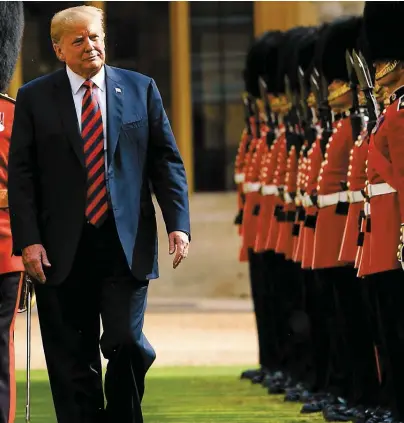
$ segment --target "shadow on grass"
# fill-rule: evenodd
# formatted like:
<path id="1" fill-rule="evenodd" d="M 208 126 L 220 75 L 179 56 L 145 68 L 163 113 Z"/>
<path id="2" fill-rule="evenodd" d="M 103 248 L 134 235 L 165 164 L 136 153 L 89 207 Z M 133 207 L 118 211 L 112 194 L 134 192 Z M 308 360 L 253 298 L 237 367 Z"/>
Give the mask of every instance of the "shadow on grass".
<path id="1" fill-rule="evenodd" d="M 323 421 L 320 416 L 300 417 L 298 412 L 300 405 L 285 404 L 281 396 L 268 396 L 263 388 L 257 386 L 253 386 L 248 382 L 238 380 L 239 369 L 229 368 L 179 368 L 177 369 L 156 369 L 151 372 L 146 385 L 146 394 L 143 406 L 145 423 L 264 423 L 309 423 Z M 48 380 L 46 372 L 34 372 L 32 376 L 31 391 L 31 423 L 56 423 Z M 18 378 L 18 403 L 16 423 L 24 423 L 25 409 L 25 392 L 24 373 L 19 373 Z"/>

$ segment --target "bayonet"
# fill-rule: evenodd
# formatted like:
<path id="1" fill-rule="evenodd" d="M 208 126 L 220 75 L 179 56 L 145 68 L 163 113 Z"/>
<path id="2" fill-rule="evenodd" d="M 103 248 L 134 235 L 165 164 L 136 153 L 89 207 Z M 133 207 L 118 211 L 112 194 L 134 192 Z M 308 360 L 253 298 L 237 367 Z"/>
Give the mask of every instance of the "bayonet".
<path id="1" fill-rule="evenodd" d="M 262 100 L 264 104 L 265 112 L 265 113 L 267 117 L 267 121 L 269 128 L 273 131 L 275 130 L 275 126 L 273 121 L 272 114 L 271 106 L 269 102 L 268 95 L 267 85 L 262 77 L 259 77 L 259 87 Z"/>
<path id="2" fill-rule="evenodd" d="M 305 84 L 304 73 L 301 67 L 299 65 L 298 70 L 298 76 L 300 91 L 300 106 L 302 111 L 302 115 L 306 123 L 307 122 L 308 123 L 310 119 L 309 109 L 307 103 L 307 99 L 308 95 Z"/>
<path id="3" fill-rule="evenodd" d="M 346 63 L 352 96 L 352 107 L 350 111 L 350 118 L 352 130 L 353 139 L 356 140 L 360 134 L 362 130 L 363 124 L 362 117 L 360 113 L 358 93 L 357 94 L 358 81 L 353 68 L 353 60 L 348 50 L 346 50 Z"/>
<path id="4" fill-rule="evenodd" d="M 250 117 L 253 115 L 251 107 L 251 103 L 249 97 L 247 93 L 243 93 L 242 97 L 244 108 L 244 117 L 246 128 L 247 134 L 251 136 L 252 134 L 252 130 L 251 126 Z"/>
<path id="5" fill-rule="evenodd" d="M 260 111 L 259 107 L 258 98 L 254 98 L 254 102 L 255 114 L 255 130 L 256 128 L 255 135 L 258 140 L 261 136 L 261 128 Z"/>
<path id="6" fill-rule="evenodd" d="M 369 69 L 367 65 L 366 61 L 361 53 L 357 54 L 355 50 L 353 50 L 353 66 L 358 79 L 360 88 L 364 93 L 366 98 L 369 117 L 368 126 L 368 132 L 372 132 L 371 131 L 376 123 L 378 115 L 378 109 L 376 100 L 373 93 L 374 86 L 371 78 Z"/>
<path id="7" fill-rule="evenodd" d="M 317 90 L 317 101 L 319 116 L 321 121 L 322 131 L 321 142 L 320 144 L 323 155 L 324 156 L 326 152 L 326 146 L 330 137 L 332 134 L 332 122 L 331 111 L 328 102 L 328 85 L 326 80 L 323 75 L 320 75 L 317 69 L 314 67 L 312 78 L 313 87 Z"/>

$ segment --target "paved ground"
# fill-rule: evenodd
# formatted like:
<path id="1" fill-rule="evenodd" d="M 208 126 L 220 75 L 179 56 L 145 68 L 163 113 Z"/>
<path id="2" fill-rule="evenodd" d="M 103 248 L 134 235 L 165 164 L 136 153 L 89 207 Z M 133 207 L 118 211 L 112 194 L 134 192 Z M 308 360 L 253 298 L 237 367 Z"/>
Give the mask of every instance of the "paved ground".
<path id="1" fill-rule="evenodd" d="M 145 321 L 145 333 L 149 340 L 156 350 L 157 354 L 156 366 L 197 365 L 243 365 L 247 363 L 255 363 L 257 359 L 257 345 L 254 322 L 250 301 L 240 300 L 206 300 L 184 299 L 177 301 L 157 298 L 149 302 L 149 309 Z M 16 367 L 24 370 L 26 361 L 26 313 L 17 316 L 15 339 L 16 349 Z M 32 317 L 32 356 L 31 361 L 33 369 L 45 368 L 45 364 L 36 312 Z"/>

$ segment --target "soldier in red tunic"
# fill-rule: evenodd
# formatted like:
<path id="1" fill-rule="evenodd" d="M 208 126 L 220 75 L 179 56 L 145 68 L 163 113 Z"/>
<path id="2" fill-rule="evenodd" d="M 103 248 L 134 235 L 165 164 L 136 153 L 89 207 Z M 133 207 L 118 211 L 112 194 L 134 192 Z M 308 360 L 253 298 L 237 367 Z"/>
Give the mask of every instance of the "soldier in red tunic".
<path id="1" fill-rule="evenodd" d="M 242 195 L 245 199 L 241 229 L 242 242 L 241 257 L 248 256 L 251 288 L 258 333 L 260 370 L 256 371 L 247 371 L 242 374 L 242 378 L 249 378 L 255 383 L 261 383 L 267 374 L 278 370 L 279 362 L 276 358 L 277 349 L 275 344 L 274 323 L 268 310 L 270 301 L 270 285 L 268 275 L 270 258 L 263 249 L 256 249 L 259 231 L 261 231 L 263 223 L 260 213 L 262 198 L 261 192 L 262 176 L 262 166 L 269 151 L 273 140 L 275 128 L 270 128 L 260 100 L 261 94 L 258 78 L 266 76 L 267 69 L 265 60 L 269 50 L 275 49 L 280 36 L 280 32 L 267 32 L 256 40 L 247 55 L 245 75 L 246 88 L 252 102 L 254 110 L 252 137 L 244 161 L 244 165 L 238 177 L 242 188 Z"/>
<path id="2" fill-rule="evenodd" d="M 24 268 L 21 259 L 12 255 L 12 243 L 9 217 L 7 184 L 8 178 L 8 162 L 9 146 L 13 122 L 15 101 L 5 94 L 10 82 L 17 62 L 23 30 L 24 23 L 22 2 L 0 2 L 0 388 L 0 423 L 13 423 L 15 418 L 16 398 L 14 338 L 14 325 L 18 308 Z"/>
<path id="3" fill-rule="evenodd" d="M 387 358 L 384 375 L 386 381 L 390 380 L 392 384 L 390 394 L 391 404 L 397 421 L 404 420 L 404 310 L 402 302 L 404 297 L 404 278 L 402 268 L 403 260 L 401 247 L 398 261 L 396 252 L 403 236 L 400 232 L 404 221 L 404 92 L 404 54 L 401 43 L 401 23 L 404 16 L 404 4 L 400 2 L 366 2 L 364 12 L 364 25 L 371 56 L 371 60 L 376 72 L 375 81 L 390 93 L 389 104 L 381 114 L 370 135 L 369 148 L 367 163 L 367 195 L 370 199 L 370 217 L 368 217 L 368 233 L 364 241 L 363 251 L 369 250 L 368 263 L 363 273 L 369 281 L 374 283 L 376 288 L 379 316 L 379 324 L 382 331 L 381 338 Z"/>
<path id="4" fill-rule="evenodd" d="M 333 22 L 327 27 L 319 44 L 317 53 L 321 55 L 318 61 L 321 76 L 319 80 L 323 93 L 323 99 L 328 94 L 328 101 L 333 113 L 332 134 L 328 132 L 330 121 L 327 113 L 327 102 L 320 103 L 323 113 L 323 133 L 317 145 L 317 156 L 321 151 L 322 161 L 317 179 L 315 204 L 318 209 L 314 237 L 313 259 L 311 265 L 317 276 L 318 295 L 317 300 L 319 304 L 315 318 L 315 322 L 325 321 L 329 336 L 328 345 L 325 339 L 322 345 L 324 356 L 328 356 L 329 376 L 323 388 L 334 395 L 324 397 L 305 405 L 302 412 L 314 412 L 324 408 L 326 419 L 345 419 L 350 417 L 349 413 L 354 413 L 347 406 L 357 405 L 363 400 L 364 366 L 357 361 L 364 344 L 363 335 L 364 319 L 360 285 L 355 275 L 355 271 L 349 263 L 339 261 L 339 255 L 347 218 L 349 202 L 346 178 L 348 171 L 350 152 L 354 144 L 352 129 L 351 109 L 353 98 L 345 60 L 346 49 L 354 48 L 361 29 L 361 19 L 357 17 L 348 17 Z M 366 398 L 367 405 L 373 405 L 372 398 Z M 346 401 L 336 400 L 335 395 L 341 397 Z M 313 183 L 317 176 L 312 174 Z M 328 84 L 328 93 L 325 90 Z"/>

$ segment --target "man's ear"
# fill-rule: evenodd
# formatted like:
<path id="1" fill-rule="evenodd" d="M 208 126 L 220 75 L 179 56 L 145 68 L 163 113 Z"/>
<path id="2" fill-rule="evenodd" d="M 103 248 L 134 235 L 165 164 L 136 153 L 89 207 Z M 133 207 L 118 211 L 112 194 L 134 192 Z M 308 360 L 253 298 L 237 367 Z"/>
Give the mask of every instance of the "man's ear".
<path id="1" fill-rule="evenodd" d="M 59 44 L 55 43 L 53 43 L 53 48 L 57 57 L 61 62 L 65 62 L 65 57 L 61 48 Z"/>

